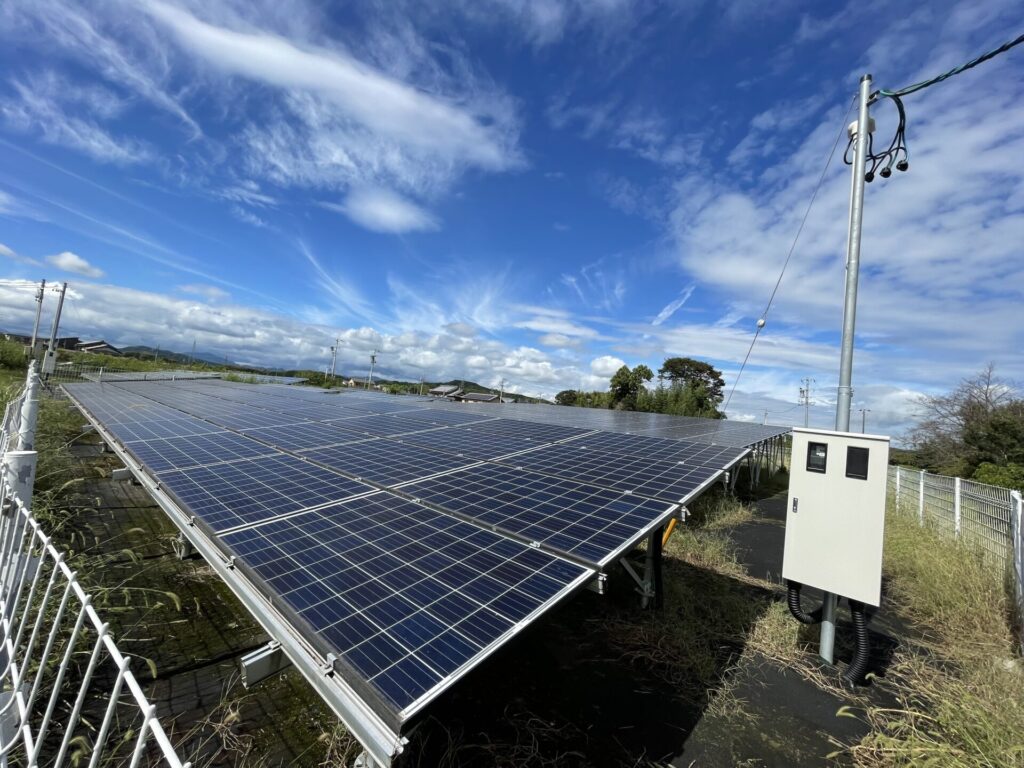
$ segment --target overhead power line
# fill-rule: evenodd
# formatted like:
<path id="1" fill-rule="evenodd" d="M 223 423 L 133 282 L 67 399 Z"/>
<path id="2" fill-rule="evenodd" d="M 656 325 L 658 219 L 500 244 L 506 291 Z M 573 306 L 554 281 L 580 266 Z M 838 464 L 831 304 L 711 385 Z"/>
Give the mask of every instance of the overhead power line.
<path id="1" fill-rule="evenodd" d="M 873 94 L 870 101 L 874 102 L 879 96 L 888 97 L 900 97 L 911 94 L 952 77 L 977 66 L 1003 53 L 1024 42 L 1024 33 L 1016 38 L 959 66 L 937 76 L 905 87 L 897 90 L 889 90 L 881 89 Z"/>
<path id="2" fill-rule="evenodd" d="M 786 270 L 797 245 L 815 201 L 844 132 L 847 121 L 856 99 L 852 99 L 846 113 L 841 123 L 839 131 L 829 153 L 822 171 L 815 186 L 803 216 L 771 294 L 764 310 L 757 322 L 755 333 L 739 371 L 724 405 L 723 412 L 727 409 L 761 331 L 765 327 L 768 315 L 780 286 Z"/>

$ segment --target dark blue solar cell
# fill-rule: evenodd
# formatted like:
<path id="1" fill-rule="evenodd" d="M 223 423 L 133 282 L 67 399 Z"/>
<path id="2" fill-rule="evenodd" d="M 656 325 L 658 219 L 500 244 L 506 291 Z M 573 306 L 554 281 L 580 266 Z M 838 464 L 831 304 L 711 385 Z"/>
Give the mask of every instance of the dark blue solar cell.
<path id="1" fill-rule="evenodd" d="M 363 676 L 392 711 L 404 718 L 482 656 L 486 648 L 512 632 L 525 618 L 581 584 L 593 572 L 386 493 L 377 493 L 226 534 L 223 539 L 259 577 L 270 579 L 275 590 L 345 662 Z M 413 529 L 432 529 L 430 546 L 410 535 Z M 282 573 L 277 566 L 285 561 L 295 566 Z"/>
<path id="2" fill-rule="evenodd" d="M 668 517 L 676 508 L 672 505 L 597 487 L 495 464 L 485 464 L 410 484 L 401 489 L 412 497 L 470 517 L 475 520 L 527 538 L 551 549 L 576 555 L 599 565 L 610 561 L 635 538 Z M 617 531 L 630 530 L 630 536 L 613 542 L 603 532 L 612 526 L 618 526 Z M 570 536 L 564 532 L 571 528 L 574 533 Z"/>
<path id="3" fill-rule="evenodd" d="M 128 447 L 138 460 L 154 473 L 172 469 L 180 469 L 266 455 L 274 453 L 273 449 L 258 442 L 227 431 L 221 431 L 216 433 L 132 442 Z"/>
<path id="4" fill-rule="evenodd" d="M 342 446 L 303 451 L 301 455 L 332 469 L 387 487 L 473 464 L 473 460 L 427 450 L 389 440 L 370 440 Z"/>
<path id="5" fill-rule="evenodd" d="M 212 466 L 158 473 L 161 485 L 171 491 L 185 507 L 215 531 L 221 531 L 243 524 L 258 522 L 308 507 L 342 499 L 372 490 L 367 486 L 293 457 L 278 454 L 271 456 Z"/>

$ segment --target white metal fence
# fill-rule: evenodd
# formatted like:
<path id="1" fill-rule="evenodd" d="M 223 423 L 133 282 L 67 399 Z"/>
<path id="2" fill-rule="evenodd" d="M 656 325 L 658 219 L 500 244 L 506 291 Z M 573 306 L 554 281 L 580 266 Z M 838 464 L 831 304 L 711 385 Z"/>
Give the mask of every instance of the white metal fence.
<path id="1" fill-rule="evenodd" d="M 1019 491 L 980 483 L 960 478 L 934 474 L 919 470 L 889 466 L 888 492 L 898 512 L 916 515 L 922 524 L 929 523 L 985 553 L 995 567 L 1010 566 L 1015 588 L 1023 644 L 1024 640 L 1024 519 L 1024 502 Z"/>
<path id="2" fill-rule="evenodd" d="M 25 389 L 7 405 L 0 429 L 0 669 L 0 766 L 55 766 L 76 765 L 100 768 L 151 766 L 189 767 L 179 758 L 130 666 L 131 659 L 122 654 L 76 575 L 31 512 L 36 459 L 33 443 L 40 384 L 32 365 Z"/>

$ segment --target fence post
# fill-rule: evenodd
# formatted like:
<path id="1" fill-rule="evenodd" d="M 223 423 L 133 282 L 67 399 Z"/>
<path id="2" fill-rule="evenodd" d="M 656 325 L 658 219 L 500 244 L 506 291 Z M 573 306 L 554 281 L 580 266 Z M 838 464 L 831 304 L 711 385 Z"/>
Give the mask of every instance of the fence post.
<path id="1" fill-rule="evenodd" d="M 1011 512 L 1012 547 L 1018 616 L 1021 623 L 1021 650 L 1024 654 L 1024 500 L 1020 491 L 1011 490 L 1011 500 L 1015 509 Z"/>
<path id="2" fill-rule="evenodd" d="M 959 539 L 961 532 L 961 479 L 958 475 L 954 482 L 954 527 L 955 537 Z"/>
<path id="3" fill-rule="evenodd" d="M 925 477 L 926 471 L 921 469 L 919 481 L 919 487 L 918 512 L 919 522 L 922 526 L 924 523 L 924 503 L 925 495 L 924 491 L 925 483 Z"/>
<path id="4" fill-rule="evenodd" d="M 34 447 L 34 435 L 36 426 L 39 401 L 39 388 L 40 382 L 34 359 L 29 365 L 26 381 L 26 390 L 22 400 L 17 448 L 22 451 L 31 451 Z"/>
<path id="5" fill-rule="evenodd" d="M 896 466 L 895 491 L 895 507 L 898 514 L 901 510 L 901 466 Z"/>

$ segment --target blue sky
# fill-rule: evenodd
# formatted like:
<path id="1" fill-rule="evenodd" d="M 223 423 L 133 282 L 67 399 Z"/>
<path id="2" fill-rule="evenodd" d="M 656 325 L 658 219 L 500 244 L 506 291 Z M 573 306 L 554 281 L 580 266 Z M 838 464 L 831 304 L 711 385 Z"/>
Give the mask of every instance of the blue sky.
<path id="1" fill-rule="evenodd" d="M 63 325 L 67 333 L 187 351 L 192 345 L 245 363 L 323 367 L 335 336 L 342 338 L 339 366 L 362 375 L 375 348 L 383 374 L 436 380 L 461 377 L 547 397 L 566 387 L 603 388 L 614 368 L 683 354 L 712 361 L 733 382 L 860 76 L 869 70 L 880 87 L 899 87 L 949 68 L 1020 33 L 1024 16 L 1014 2 L 855 3 L 645 2 L 638 0 L 455 0 L 445 3 L 351 2 L 330 10 L 310 2 L 12 0 L 0 10 L 0 329 L 21 330 L 31 326 L 32 279 L 69 280 L 73 289 Z M 1024 296 L 1024 50 L 1017 49 L 975 70 L 906 99 L 912 172 L 868 186 L 853 401 L 877 431 L 902 431 L 916 395 L 948 389 L 992 360 L 1004 377 L 1023 379 L 1021 310 Z M 730 409 L 730 417 L 797 423 L 796 395 L 803 376 L 815 378 L 814 422 L 830 425 L 837 377 L 849 176 L 837 158 L 830 170 Z M 876 110 L 880 138 L 892 135 L 891 106 Z"/>

